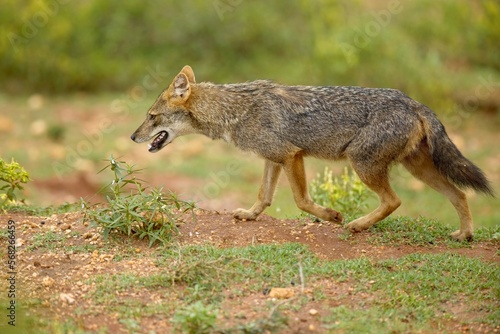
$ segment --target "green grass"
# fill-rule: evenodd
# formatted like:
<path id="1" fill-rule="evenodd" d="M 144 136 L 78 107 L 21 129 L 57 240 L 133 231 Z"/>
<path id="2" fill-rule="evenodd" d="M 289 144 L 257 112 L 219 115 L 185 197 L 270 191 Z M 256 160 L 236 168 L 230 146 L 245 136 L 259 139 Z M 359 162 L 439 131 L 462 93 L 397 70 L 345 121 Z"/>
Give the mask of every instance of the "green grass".
<path id="1" fill-rule="evenodd" d="M 370 234 L 369 241 L 375 244 L 389 244 L 393 246 L 403 245 L 426 246 L 431 246 L 444 245 L 448 247 L 469 247 L 475 243 L 487 241 L 497 242 L 500 237 L 500 224 L 493 227 L 481 227 L 475 230 L 474 235 L 474 241 L 470 243 L 455 241 L 450 238 L 450 234 L 457 229 L 433 219 L 422 217 L 415 219 L 403 216 L 398 217 L 389 217 L 378 223 L 369 229 Z"/>
<path id="2" fill-rule="evenodd" d="M 41 207 L 36 205 L 30 204 L 23 204 L 11 205 L 7 206 L 6 211 L 13 213 L 21 213 L 26 214 L 31 216 L 42 217 L 47 217 L 53 214 L 59 214 L 71 212 L 74 212 L 81 208 L 80 203 L 66 203 L 57 206 L 53 206 Z"/>
<path id="3" fill-rule="evenodd" d="M 32 251 L 37 249 L 47 251 L 53 251 L 60 248 L 64 246 L 64 242 L 66 239 L 64 236 L 53 231 L 48 231 L 44 232 L 40 232 L 34 235 L 32 242 L 27 248 L 28 251 Z"/>
<path id="4" fill-rule="evenodd" d="M 217 317 L 217 311 L 213 305 L 204 305 L 200 300 L 182 309 L 176 311 L 173 317 L 173 322 L 182 333 L 193 334 L 207 334 L 212 332 L 214 328 Z"/>
<path id="5" fill-rule="evenodd" d="M 461 322 L 460 315 L 449 311 L 446 305 L 465 303 L 465 310 L 471 311 L 487 308 L 489 315 L 481 320 L 496 326 L 499 314 L 497 297 L 500 291 L 496 281 L 500 272 L 499 267 L 493 264 L 486 265 L 482 261 L 448 253 L 436 255 L 413 254 L 400 259 L 381 261 L 373 263 L 369 260 L 361 260 L 353 267 L 354 262 L 349 263 L 348 268 L 352 268 L 350 277 L 357 281 L 356 290 L 370 293 L 371 297 L 367 302 L 360 302 L 351 306 L 340 306 L 332 309 L 330 317 L 324 320 L 327 328 L 354 331 L 375 332 L 379 331 L 388 332 L 395 330 L 404 332 L 431 329 L 434 324 L 439 325 L 441 321 L 451 320 Z M 367 284 L 369 279 L 372 284 Z"/>
<path id="6" fill-rule="evenodd" d="M 235 291 L 235 295 L 261 294 L 264 287 L 289 286 L 291 282 L 299 282 L 299 261 L 303 269 L 306 286 L 314 286 L 321 297 L 321 286 L 314 285 L 326 279 L 334 281 L 337 285 L 350 286 L 350 292 L 321 298 L 331 298 L 341 306 L 331 308 L 329 316 L 322 319 L 325 328 L 349 331 L 423 331 L 431 329 L 435 326 L 445 326 L 448 321 L 473 322 L 484 322 L 494 325 L 500 315 L 498 299 L 500 288 L 497 281 L 500 276 L 500 267 L 494 264 L 488 264 L 478 259 L 465 257 L 450 253 L 438 254 L 413 254 L 402 258 L 378 261 L 365 258 L 332 262 L 318 259 L 302 244 L 287 244 L 283 245 L 266 245 L 221 249 L 211 246 L 190 246 L 161 251 L 158 255 L 158 265 L 165 269 L 160 274 L 145 276 L 125 273 L 94 277 L 89 280 L 97 287 L 90 297 L 97 308 L 104 306 L 119 313 L 121 317 L 129 319 L 148 315 L 171 314 L 176 308 L 187 308 L 194 303 L 200 302 L 211 309 L 223 312 L 220 308 L 229 291 Z M 132 295 L 148 295 L 149 291 L 167 295 L 176 300 L 175 305 L 153 305 L 129 298 L 117 297 L 116 292 L 126 292 Z M 482 318 L 462 319 L 449 305 L 464 303 L 465 311 L 487 310 L 488 315 Z M 311 297 L 307 297 L 294 306 L 299 309 Z M 260 309 L 269 311 L 272 306 L 268 305 Z M 281 308 L 293 312 L 293 306 Z"/>
<path id="7" fill-rule="evenodd" d="M 101 301 L 111 297 L 114 291 L 120 291 L 129 289 L 132 281 L 136 286 L 149 289 L 154 288 L 167 288 L 177 285 L 185 285 L 191 292 L 183 298 L 194 301 L 201 298 L 216 298 L 230 284 L 237 284 L 252 280 L 261 279 L 260 283 L 256 281 L 252 284 L 252 289 L 261 290 L 267 287 L 289 285 L 291 281 L 297 281 L 298 276 L 298 258 L 303 262 L 318 261 L 304 246 L 296 244 L 287 244 L 282 246 L 274 245 L 266 245 L 255 247 L 220 249 L 213 246 L 190 246 L 179 248 L 172 248 L 158 254 L 158 266 L 165 267 L 166 271 L 159 274 L 145 277 L 135 275 L 123 274 L 111 276 L 98 276 L 92 280 L 99 285 L 96 293 Z"/>
<path id="8" fill-rule="evenodd" d="M 61 250 L 61 251 L 73 253 L 90 253 L 99 247 L 95 245 L 88 244 L 78 245 L 71 245 L 67 244 L 68 237 L 79 236 L 75 233 L 72 233 L 67 236 L 61 234 L 50 230 L 47 231 L 39 232 L 34 235 L 32 240 L 26 248 L 26 250 L 31 252 L 36 250 L 43 251 L 50 251 L 52 252 Z"/>

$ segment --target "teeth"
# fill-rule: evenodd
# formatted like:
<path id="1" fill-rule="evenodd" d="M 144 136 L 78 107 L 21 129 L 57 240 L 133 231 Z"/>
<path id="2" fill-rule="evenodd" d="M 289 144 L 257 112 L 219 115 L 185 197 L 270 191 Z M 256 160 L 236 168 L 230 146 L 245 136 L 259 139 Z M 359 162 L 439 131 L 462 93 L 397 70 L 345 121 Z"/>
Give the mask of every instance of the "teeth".
<path id="1" fill-rule="evenodd" d="M 166 133 L 164 132 L 163 132 L 153 141 L 153 145 L 155 145 L 162 141 L 163 141 L 163 140 L 165 137 Z"/>
<path id="2" fill-rule="evenodd" d="M 161 131 L 157 136 L 149 145 L 148 149 L 149 151 L 153 150 L 157 150 L 160 149 L 160 145 L 165 141 L 168 136 L 168 133 L 164 131 Z"/>

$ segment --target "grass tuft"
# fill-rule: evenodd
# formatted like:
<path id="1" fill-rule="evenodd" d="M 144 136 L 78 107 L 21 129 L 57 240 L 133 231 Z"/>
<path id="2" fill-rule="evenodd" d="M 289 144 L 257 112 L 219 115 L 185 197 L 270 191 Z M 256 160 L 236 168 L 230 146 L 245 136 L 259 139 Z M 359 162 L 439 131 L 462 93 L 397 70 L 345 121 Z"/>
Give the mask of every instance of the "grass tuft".
<path id="1" fill-rule="evenodd" d="M 190 213 L 194 220 L 193 210 L 195 207 L 193 203 L 182 201 L 172 192 L 165 194 L 161 188 L 148 188 L 143 185 L 144 181 L 136 177 L 138 170 L 122 161 L 117 161 L 111 156 L 107 166 L 99 172 L 109 169 L 114 173 L 114 179 L 100 191 L 112 191 L 107 197 L 107 205 L 99 204 L 91 205 L 82 199 L 82 208 L 85 220 L 90 220 L 103 228 L 105 238 L 115 232 L 122 233 L 128 236 L 136 235 L 139 239 L 148 238 L 150 246 L 157 242 L 163 245 L 167 245 L 172 237 L 177 231 L 177 225 L 183 218 L 186 213 Z"/>
<path id="2" fill-rule="evenodd" d="M 177 326 L 181 333 L 190 334 L 200 334 L 211 333 L 214 327 L 218 312 L 212 305 L 204 305 L 200 300 L 184 308 L 177 311 L 174 315 L 172 320 Z"/>

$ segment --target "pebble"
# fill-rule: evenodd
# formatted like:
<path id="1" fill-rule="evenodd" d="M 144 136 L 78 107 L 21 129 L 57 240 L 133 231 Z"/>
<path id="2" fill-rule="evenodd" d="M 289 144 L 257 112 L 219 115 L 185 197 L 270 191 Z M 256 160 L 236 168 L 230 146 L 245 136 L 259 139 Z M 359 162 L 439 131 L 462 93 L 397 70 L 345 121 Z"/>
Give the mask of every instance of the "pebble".
<path id="1" fill-rule="evenodd" d="M 269 296 L 270 298 L 283 299 L 288 299 L 293 297 L 294 295 L 294 290 L 290 288 L 271 288 L 271 290 L 269 292 Z"/>
<path id="2" fill-rule="evenodd" d="M 93 237 L 94 236 L 93 233 L 89 232 L 87 232 L 83 234 L 83 238 L 85 239 L 89 239 Z"/>
<path id="3" fill-rule="evenodd" d="M 44 278 L 43 276 L 42 283 L 45 287 L 49 287 L 53 286 L 55 282 L 54 279 L 48 276 L 45 276 Z"/>
<path id="4" fill-rule="evenodd" d="M 21 238 L 17 238 L 15 243 L 15 247 L 20 247 L 24 244 L 24 240 Z"/>
<path id="5" fill-rule="evenodd" d="M 318 310 L 314 309 L 310 309 L 309 312 L 310 315 L 313 316 L 317 315 L 319 313 Z"/>
<path id="6" fill-rule="evenodd" d="M 75 301 L 74 295 L 70 293 L 61 293 L 59 297 L 61 301 L 69 304 L 73 304 Z"/>
<path id="7" fill-rule="evenodd" d="M 60 224 L 59 228 L 64 231 L 67 230 L 69 230 L 71 228 L 70 224 L 65 223 L 61 223 L 63 224 Z"/>

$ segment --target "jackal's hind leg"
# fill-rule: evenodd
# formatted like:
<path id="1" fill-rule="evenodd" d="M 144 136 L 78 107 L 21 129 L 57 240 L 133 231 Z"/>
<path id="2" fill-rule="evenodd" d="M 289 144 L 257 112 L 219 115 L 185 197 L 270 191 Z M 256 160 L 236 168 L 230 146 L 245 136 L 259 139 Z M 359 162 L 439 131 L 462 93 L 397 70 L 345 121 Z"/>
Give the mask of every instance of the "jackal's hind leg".
<path id="1" fill-rule="evenodd" d="M 460 241 L 467 240 L 472 240 L 473 236 L 473 222 L 465 193 L 459 189 L 437 170 L 433 162 L 427 147 L 422 147 L 417 151 L 402 161 L 403 165 L 407 168 L 410 173 L 427 184 L 434 189 L 447 197 L 455 208 L 458 214 L 460 221 L 460 229 L 451 234 L 452 238 Z"/>
<path id="2" fill-rule="evenodd" d="M 254 205 L 248 210 L 240 208 L 233 211 L 233 216 L 237 219 L 255 220 L 265 209 L 271 205 L 273 198 L 276 186 L 280 173 L 281 169 L 281 165 L 274 163 L 266 159 L 264 173 L 259 191 L 258 198 Z"/>

